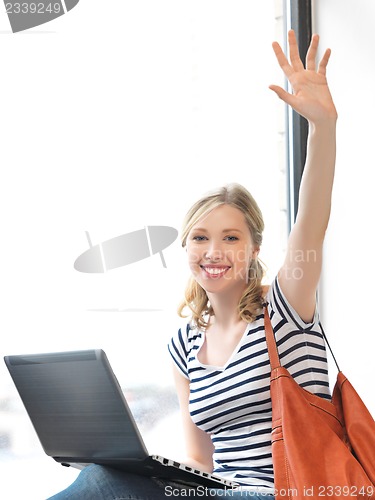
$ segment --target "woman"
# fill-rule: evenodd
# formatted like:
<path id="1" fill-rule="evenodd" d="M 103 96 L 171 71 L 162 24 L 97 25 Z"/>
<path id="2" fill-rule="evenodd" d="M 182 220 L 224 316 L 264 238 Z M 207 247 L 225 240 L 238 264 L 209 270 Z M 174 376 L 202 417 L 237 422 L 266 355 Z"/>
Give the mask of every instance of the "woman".
<path id="1" fill-rule="evenodd" d="M 316 308 L 316 292 L 321 270 L 323 240 L 329 219 L 335 159 L 335 133 L 337 114 L 325 77 L 330 51 L 326 50 L 317 68 L 315 64 L 319 36 L 313 35 L 307 55 L 305 70 L 299 55 L 294 31 L 288 33 L 290 63 L 277 42 L 273 44 L 275 55 L 293 90 L 292 95 L 276 85 L 269 86 L 279 97 L 309 121 L 309 132 L 307 158 L 301 186 L 297 219 L 289 237 L 287 253 L 284 263 L 268 291 L 261 286 L 263 270 L 258 258 L 262 238 L 263 222 L 261 213 L 253 198 L 242 186 L 231 185 L 206 196 L 193 205 L 186 218 L 182 238 L 192 274 L 180 312 L 187 306 L 192 311 L 192 319 L 170 342 L 169 349 L 174 361 L 174 375 L 181 408 L 188 457 L 183 462 L 206 471 L 213 471 L 242 485 L 239 490 L 206 490 L 206 497 L 230 497 L 273 498 L 273 477 L 271 447 L 271 404 L 269 390 L 270 367 L 264 333 L 263 303 L 267 304 L 278 346 L 280 359 L 302 387 L 329 399 L 327 361 Z M 82 471 L 73 485 L 52 499 L 160 499 L 172 495 L 189 496 L 185 489 L 164 482 L 111 470 L 94 464 Z"/>

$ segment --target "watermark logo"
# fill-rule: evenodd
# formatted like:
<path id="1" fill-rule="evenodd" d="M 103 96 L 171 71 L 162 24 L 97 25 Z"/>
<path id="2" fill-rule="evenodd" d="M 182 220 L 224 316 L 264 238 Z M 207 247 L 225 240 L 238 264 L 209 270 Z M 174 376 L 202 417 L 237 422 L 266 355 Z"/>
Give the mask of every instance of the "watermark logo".
<path id="1" fill-rule="evenodd" d="M 178 236 L 178 232 L 175 228 L 167 226 L 146 226 L 142 229 L 124 234 L 110 239 L 95 245 L 92 244 L 90 236 L 88 232 L 86 232 L 89 248 L 77 258 L 74 264 L 74 268 L 78 271 L 86 273 L 104 273 L 110 270 L 132 264 L 156 254 L 159 254 L 163 267 L 167 267 L 162 251 L 172 244 Z"/>
<path id="2" fill-rule="evenodd" d="M 4 0 L 5 9 L 8 16 L 13 33 L 23 31 L 35 27 L 53 20 L 65 14 L 74 8 L 79 2 L 79 0 L 46 0 L 36 1 L 28 0 L 24 1 L 12 0 Z"/>

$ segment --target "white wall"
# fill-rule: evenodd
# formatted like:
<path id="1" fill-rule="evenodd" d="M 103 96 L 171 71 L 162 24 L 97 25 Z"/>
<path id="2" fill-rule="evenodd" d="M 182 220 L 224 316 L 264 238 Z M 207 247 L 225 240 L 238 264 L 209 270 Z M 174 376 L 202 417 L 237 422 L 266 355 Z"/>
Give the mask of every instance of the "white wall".
<path id="1" fill-rule="evenodd" d="M 322 317 L 326 331 L 341 369 L 346 374 L 365 401 L 371 412 L 375 415 L 375 392 L 370 381 L 373 363 L 375 327 L 372 316 L 374 296 L 373 283 L 375 275 L 373 236 L 374 196 L 374 129 L 375 97 L 374 93 L 375 71 L 375 1 L 369 0 L 314 0 L 314 31 L 320 33 L 322 46 L 329 46 L 333 50 L 328 70 L 328 78 L 339 114 L 337 164 L 331 220 L 326 240 L 324 270 L 321 295 Z"/>

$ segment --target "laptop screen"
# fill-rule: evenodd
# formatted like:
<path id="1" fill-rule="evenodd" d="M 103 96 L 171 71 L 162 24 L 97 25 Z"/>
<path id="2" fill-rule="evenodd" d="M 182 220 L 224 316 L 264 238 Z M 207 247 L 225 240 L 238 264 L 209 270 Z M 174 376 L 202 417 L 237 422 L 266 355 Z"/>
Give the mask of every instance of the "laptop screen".
<path id="1" fill-rule="evenodd" d="M 10 356 L 4 358 L 11 375 L 46 454 L 60 460 L 66 457 L 80 461 L 110 458 L 133 459 L 145 459 L 148 454 L 119 385 L 103 350 L 90 350 L 56 353 Z"/>

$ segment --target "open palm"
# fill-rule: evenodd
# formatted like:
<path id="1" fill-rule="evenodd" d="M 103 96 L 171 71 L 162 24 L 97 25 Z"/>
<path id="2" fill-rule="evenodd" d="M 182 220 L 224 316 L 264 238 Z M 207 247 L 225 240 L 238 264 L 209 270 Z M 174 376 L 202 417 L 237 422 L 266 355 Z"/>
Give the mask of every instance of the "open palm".
<path id="1" fill-rule="evenodd" d="M 337 114 L 327 82 L 326 75 L 326 69 L 329 59 L 331 53 L 330 48 L 326 50 L 316 69 L 316 58 L 319 41 L 319 35 L 313 35 L 306 57 L 306 70 L 300 58 L 297 42 L 294 31 L 290 29 L 288 36 L 290 63 L 280 46 L 276 41 L 272 46 L 278 62 L 285 75 L 290 83 L 293 93 L 289 93 L 279 86 L 275 85 L 270 85 L 270 89 L 274 91 L 283 101 L 292 106 L 294 110 L 303 116 L 309 121 L 313 123 L 317 123 L 330 118 L 336 118 Z"/>

